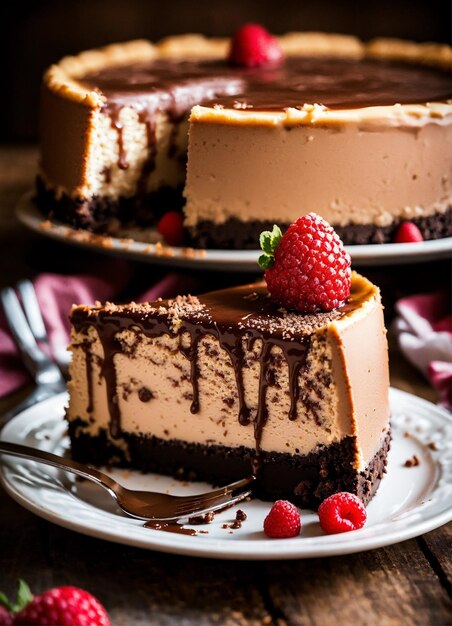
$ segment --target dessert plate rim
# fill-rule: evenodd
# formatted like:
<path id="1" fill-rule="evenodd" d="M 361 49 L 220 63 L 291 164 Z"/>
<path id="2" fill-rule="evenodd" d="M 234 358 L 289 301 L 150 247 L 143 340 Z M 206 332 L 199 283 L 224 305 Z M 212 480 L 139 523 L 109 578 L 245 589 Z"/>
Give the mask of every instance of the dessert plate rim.
<path id="1" fill-rule="evenodd" d="M 396 448 L 404 449 L 404 455 L 414 449 L 423 459 L 418 467 L 403 468 L 403 458 L 390 456 L 388 475 L 383 481 L 380 490 L 369 506 L 369 521 L 372 510 L 377 516 L 361 530 L 343 534 L 326 536 L 318 529 L 314 535 L 281 540 L 267 539 L 256 525 L 248 538 L 239 531 L 231 537 L 214 529 L 211 535 L 189 536 L 144 529 L 140 521 L 123 516 L 117 511 L 96 506 L 73 489 L 75 484 L 49 473 L 49 467 L 28 461 L 4 456 L 0 465 L 0 481 L 9 495 L 26 509 L 47 520 L 74 531 L 122 544 L 165 552 L 200 557 L 245 560 L 312 558 L 355 553 L 385 546 L 409 539 L 437 528 L 452 519 L 452 414 L 445 410 L 411 394 L 391 388 L 390 395 L 393 412 L 393 440 Z M 5 426 L 1 434 L 2 439 L 35 445 L 60 452 L 63 446 L 65 425 L 63 419 L 67 395 L 63 393 L 30 408 L 20 414 Z M 397 512 L 386 503 L 385 499 L 399 500 L 393 488 L 400 480 L 401 472 L 406 472 L 402 497 L 409 499 L 414 490 L 422 488 L 406 510 L 402 508 Z M 261 521 L 271 505 L 256 500 L 238 506 Z M 302 522 L 318 526 L 315 513 L 303 512 Z M 391 519 L 384 518 L 383 507 L 391 508 Z M 434 452 L 429 445 L 433 440 L 437 448 Z M 197 528 L 212 530 L 211 526 Z M 157 479 L 173 480 L 161 476 Z M 249 521 L 244 522 L 244 532 Z M 390 486 L 389 476 L 393 475 Z"/>
<path id="2" fill-rule="evenodd" d="M 212 249 L 206 250 L 165 246 L 164 248 L 156 251 L 155 244 L 139 241 L 132 238 L 118 238 L 92 234 L 82 230 L 78 230 L 44 217 L 39 212 L 33 200 L 34 191 L 30 190 L 21 197 L 16 206 L 16 214 L 21 223 L 38 233 L 69 244 L 132 260 L 180 268 L 192 269 L 259 273 L 257 261 L 260 254 L 259 250 L 226 250 Z M 378 266 L 397 263 L 402 264 L 430 261 L 452 257 L 452 237 L 407 244 L 371 244 L 346 246 L 355 266 Z"/>

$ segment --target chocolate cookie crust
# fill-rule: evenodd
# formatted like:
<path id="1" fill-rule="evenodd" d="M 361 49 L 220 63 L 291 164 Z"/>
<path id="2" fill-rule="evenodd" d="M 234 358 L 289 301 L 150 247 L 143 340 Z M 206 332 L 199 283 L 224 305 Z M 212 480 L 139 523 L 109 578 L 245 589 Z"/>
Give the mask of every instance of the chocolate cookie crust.
<path id="1" fill-rule="evenodd" d="M 145 227 L 152 225 L 168 210 L 182 211 L 183 205 L 182 188 L 175 189 L 168 187 L 164 187 L 143 197 L 119 198 L 115 200 L 95 196 L 91 200 L 75 199 L 63 194 L 59 199 L 53 190 L 46 188 L 39 176 L 36 181 L 36 203 L 39 210 L 47 217 L 65 222 L 72 227 L 84 229 L 94 233 L 114 235 L 118 228 L 131 225 Z M 236 219 L 229 219 L 219 228 L 216 223 L 205 221 L 199 222 L 196 226 L 186 230 L 186 244 L 197 248 L 236 249 L 258 249 L 259 234 L 264 230 L 271 230 L 274 222 L 266 221 L 255 221 L 243 222 Z M 339 226 L 333 226 L 346 245 L 373 244 L 392 243 L 399 220 L 387 226 L 378 226 L 371 224 Z M 443 213 L 416 218 L 409 220 L 417 225 L 425 240 L 433 240 L 452 236 L 452 206 Z M 289 224 L 279 224 L 284 232 L 288 228 Z"/>
<path id="2" fill-rule="evenodd" d="M 189 234 L 190 243 L 195 247 L 204 248 L 235 249 L 256 249 L 260 233 L 264 230 L 271 230 L 273 223 L 269 221 L 259 222 L 255 221 L 243 222 L 236 219 L 230 219 L 219 228 L 217 224 L 205 221 L 190 229 Z M 393 242 L 395 232 L 401 221 L 397 220 L 387 226 L 379 226 L 372 224 L 350 224 L 346 226 L 333 226 L 345 245 L 362 244 L 380 244 Z M 438 213 L 434 215 L 414 218 L 410 221 L 417 225 L 425 240 L 432 240 L 452 236 L 452 206 L 443 213 Z M 279 224 L 284 233 L 290 224 Z"/>
<path id="3" fill-rule="evenodd" d="M 175 440 L 166 441 L 153 436 L 149 437 L 137 434 L 123 433 L 128 452 L 112 445 L 105 430 L 100 430 L 98 435 L 91 436 L 83 431 L 84 422 L 80 419 L 69 422 L 72 457 L 79 462 L 125 467 L 147 472 L 155 472 L 174 476 L 181 479 L 202 480 L 217 484 L 225 484 L 241 478 L 252 472 L 253 450 L 242 447 L 231 448 L 215 445 L 209 446 Z M 258 473 L 259 481 L 254 495 L 264 500 L 288 499 L 302 507 L 316 509 L 323 499 L 338 491 L 347 491 L 356 494 L 366 505 L 376 492 L 385 471 L 390 443 L 390 434 L 388 432 L 380 449 L 362 472 L 356 472 L 352 464 L 355 453 L 355 439 L 351 436 L 329 446 L 322 446 L 316 451 L 306 455 L 297 456 L 284 453 L 271 453 L 262 451 Z"/>
<path id="4" fill-rule="evenodd" d="M 99 196 L 95 196 L 89 199 L 85 198 L 74 198 L 64 193 L 58 198 L 53 188 L 47 188 L 39 175 L 36 179 L 36 192 L 35 199 L 37 207 L 46 217 L 60 221 L 76 229 L 83 229 L 93 233 L 115 235 L 119 228 L 131 225 L 145 228 L 155 224 L 166 211 L 181 211 L 183 206 L 182 187 L 174 188 L 166 186 L 144 195 L 127 197 L 121 196 L 115 199 Z"/>

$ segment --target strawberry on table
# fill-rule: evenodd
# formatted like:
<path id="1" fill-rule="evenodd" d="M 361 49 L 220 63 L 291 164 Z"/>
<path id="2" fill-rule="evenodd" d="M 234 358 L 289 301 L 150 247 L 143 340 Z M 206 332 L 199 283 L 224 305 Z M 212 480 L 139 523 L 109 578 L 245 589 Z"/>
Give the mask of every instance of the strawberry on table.
<path id="1" fill-rule="evenodd" d="M 76 587 L 70 586 L 58 587 L 47 591 L 34 597 L 26 583 L 20 579 L 16 603 L 10 603 L 4 594 L 0 594 L 0 602 L 7 610 L 5 614 L 11 621 L 1 621 L 3 615 L 0 611 L 0 624 L 13 624 L 17 626 L 31 625 L 50 626 L 110 626 L 110 620 L 105 609 L 96 598 L 86 591 Z"/>
<path id="2" fill-rule="evenodd" d="M 11 626 L 13 623 L 13 617 L 12 613 L 2 606 L 0 606 L 0 626 Z"/>

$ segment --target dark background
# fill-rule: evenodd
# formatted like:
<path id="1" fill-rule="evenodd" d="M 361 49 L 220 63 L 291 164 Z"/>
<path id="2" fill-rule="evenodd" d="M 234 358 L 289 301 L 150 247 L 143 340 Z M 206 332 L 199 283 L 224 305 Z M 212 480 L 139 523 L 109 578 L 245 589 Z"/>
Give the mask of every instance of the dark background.
<path id="1" fill-rule="evenodd" d="M 201 2 L 178 0 L 49 0 L 22 2 L 15 0 L 3 0 L 0 17 L 0 45 L 4 48 L 0 63 L 5 63 L 0 100 L 3 111 L 0 124 L 0 140 L 35 140 L 37 136 L 37 118 L 40 79 L 45 67 L 65 55 L 109 43 L 143 37 L 155 40 L 171 34 L 199 32 L 209 35 L 229 36 L 244 21 L 262 22 L 268 29 L 277 34 L 292 30 L 319 30 L 354 34 L 365 40 L 378 36 L 393 36 L 423 41 L 449 42 L 451 26 L 450 1 L 442 0 L 346 1 L 324 0 L 314 3 L 301 0 L 232 0 Z"/>

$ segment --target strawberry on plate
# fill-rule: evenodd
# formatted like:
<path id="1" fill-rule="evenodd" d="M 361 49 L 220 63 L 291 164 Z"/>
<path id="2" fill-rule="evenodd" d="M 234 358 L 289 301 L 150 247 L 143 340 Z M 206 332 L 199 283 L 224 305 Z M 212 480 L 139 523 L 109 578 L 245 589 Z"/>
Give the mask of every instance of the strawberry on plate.
<path id="1" fill-rule="evenodd" d="M 334 534 L 346 532 L 359 529 L 363 527 L 367 519 L 367 514 L 365 506 L 357 496 L 348 492 L 341 492 L 332 495 L 325 499 L 319 507 L 318 512 L 321 528 L 328 534 Z"/>
<path id="2" fill-rule="evenodd" d="M 301 521 L 300 514 L 296 506 L 289 501 L 281 500 L 277 500 L 273 505 L 269 513 L 264 521 L 264 531 L 268 538 L 290 538 L 299 535 L 301 528 Z"/>

